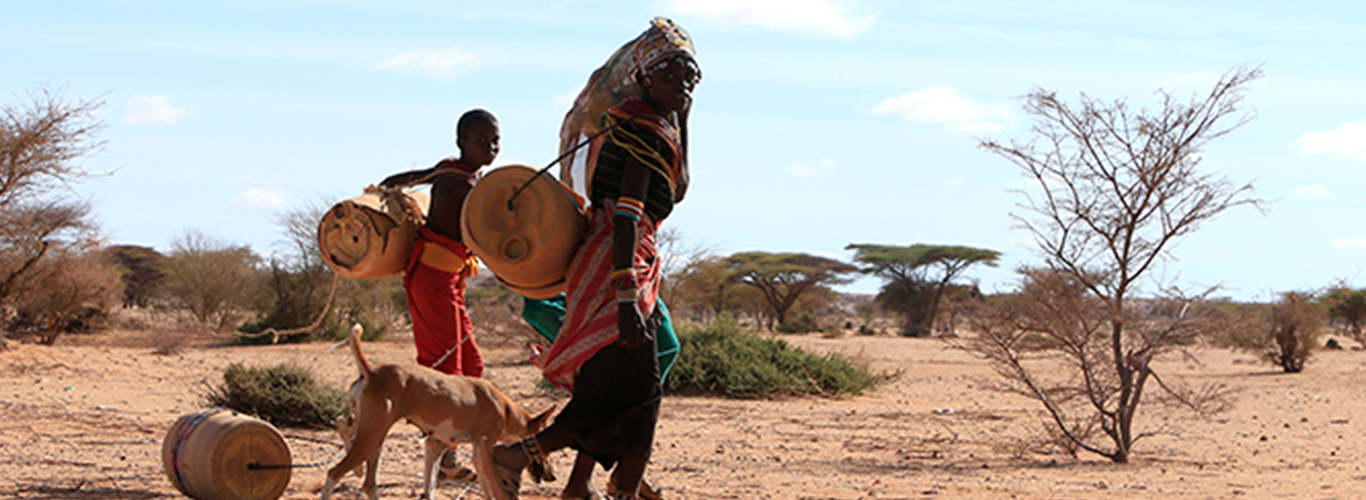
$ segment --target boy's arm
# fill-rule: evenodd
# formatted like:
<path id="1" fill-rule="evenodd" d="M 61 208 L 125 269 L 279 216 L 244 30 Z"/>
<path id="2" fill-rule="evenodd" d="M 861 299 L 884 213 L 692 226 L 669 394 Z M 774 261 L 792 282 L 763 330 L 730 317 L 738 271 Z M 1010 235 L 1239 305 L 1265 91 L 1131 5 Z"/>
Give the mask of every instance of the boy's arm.
<path id="1" fill-rule="evenodd" d="M 406 187 L 416 184 L 425 177 L 429 177 L 438 167 L 433 167 L 427 169 L 415 170 L 392 175 L 384 179 L 380 184 L 381 187 Z"/>
<path id="2" fill-rule="evenodd" d="M 384 187 L 405 187 L 417 184 L 433 183 L 437 172 L 462 174 L 467 176 L 471 176 L 471 170 L 453 158 L 447 158 L 440 161 L 431 168 L 410 171 L 392 175 L 383 180 L 380 185 Z"/>

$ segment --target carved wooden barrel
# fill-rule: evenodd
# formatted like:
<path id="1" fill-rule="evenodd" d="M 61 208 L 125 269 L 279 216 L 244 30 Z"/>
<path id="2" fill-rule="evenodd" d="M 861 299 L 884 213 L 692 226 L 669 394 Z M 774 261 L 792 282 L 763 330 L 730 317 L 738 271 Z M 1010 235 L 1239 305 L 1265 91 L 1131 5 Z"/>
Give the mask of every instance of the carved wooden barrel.
<path id="1" fill-rule="evenodd" d="M 536 299 L 549 298 L 565 291 L 565 270 L 582 240 L 587 225 L 581 204 L 565 186 L 548 174 L 537 177 L 513 200 L 513 194 L 537 173 L 535 168 L 525 165 L 508 165 L 487 172 L 474 186 L 464 202 L 461 225 L 464 243 L 502 283 L 521 295 Z"/>
<path id="2" fill-rule="evenodd" d="M 221 408 L 217 408 L 183 416 L 176 421 L 168 432 L 162 447 L 163 464 L 169 480 L 182 493 L 199 500 L 276 500 L 285 491 L 290 479 L 290 452 L 278 430 L 264 421 Z M 274 468 L 254 469 L 250 464 L 285 466 Z"/>
<path id="3" fill-rule="evenodd" d="M 319 224 L 317 238 L 324 263 L 341 276 L 354 279 L 373 279 L 402 273 L 405 269 L 413 247 L 421 217 L 404 216 L 406 210 L 425 215 L 429 202 L 428 194 L 420 192 L 405 192 L 397 196 L 383 196 L 377 191 L 336 203 L 324 216 Z"/>

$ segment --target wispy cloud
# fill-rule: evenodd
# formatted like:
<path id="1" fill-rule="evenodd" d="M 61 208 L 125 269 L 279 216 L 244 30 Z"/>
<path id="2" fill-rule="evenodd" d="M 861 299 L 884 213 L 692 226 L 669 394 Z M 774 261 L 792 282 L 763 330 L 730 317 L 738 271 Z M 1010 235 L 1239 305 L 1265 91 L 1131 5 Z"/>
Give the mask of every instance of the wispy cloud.
<path id="1" fill-rule="evenodd" d="M 264 209 L 279 209 L 288 208 L 290 204 L 287 199 L 286 193 L 283 189 L 275 188 L 268 188 L 252 187 L 233 196 L 232 201 L 233 205 L 241 207 Z"/>
<path id="2" fill-rule="evenodd" d="M 1330 240 L 1330 243 L 1334 248 L 1343 249 L 1359 250 L 1366 249 L 1366 238 L 1358 237 L 1356 238 L 1339 238 Z"/>
<path id="3" fill-rule="evenodd" d="M 964 92 L 947 86 L 936 86 L 885 99 L 870 111 L 874 114 L 893 114 L 912 122 L 944 126 L 947 130 L 973 132 L 997 132 L 1004 129 L 1004 121 L 1010 118 L 1010 112 L 1004 104 L 981 103 L 968 98 Z"/>
<path id="4" fill-rule="evenodd" d="M 875 12 L 836 0 L 666 0 L 664 10 L 685 15 L 693 15 L 714 22 L 729 24 L 760 27 L 771 30 L 815 33 L 822 35 L 849 38 L 866 31 L 876 18 Z"/>
<path id="5" fill-rule="evenodd" d="M 166 95 L 136 95 L 129 98 L 128 113 L 123 120 L 127 124 L 141 124 L 154 123 L 173 124 L 180 120 L 187 112 L 185 108 L 175 107 Z"/>
<path id="6" fill-rule="evenodd" d="M 478 55 L 461 47 L 454 47 L 446 49 L 405 52 L 374 65 L 371 69 L 387 71 L 418 73 L 429 77 L 446 80 L 454 79 L 469 72 L 480 65 L 482 61 Z"/>
<path id="7" fill-rule="evenodd" d="M 1307 198 L 1331 198 L 1333 195 L 1331 191 L 1324 187 L 1316 185 L 1307 185 L 1296 188 L 1292 191 L 1295 196 Z"/>
<path id="8" fill-rule="evenodd" d="M 824 173 L 838 168 L 838 164 L 833 159 L 822 159 L 817 161 L 799 160 L 793 163 L 789 169 L 790 174 L 799 177 L 808 177 Z"/>
<path id="9" fill-rule="evenodd" d="M 1366 161 L 1366 122 L 1355 122 L 1344 124 L 1333 130 L 1322 132 L 1308 132 L 1301 136 L 1294 145 L 1302 155 L 1328 155 L 1357 160 Z"/>

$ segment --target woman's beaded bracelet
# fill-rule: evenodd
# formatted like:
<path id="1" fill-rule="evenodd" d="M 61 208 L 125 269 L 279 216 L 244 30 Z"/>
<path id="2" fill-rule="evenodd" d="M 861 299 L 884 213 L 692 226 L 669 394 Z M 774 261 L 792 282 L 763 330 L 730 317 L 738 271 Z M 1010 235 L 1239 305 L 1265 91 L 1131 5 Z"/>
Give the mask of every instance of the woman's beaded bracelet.
<path id="1" fill-rule="evenodd" d="M 618 198 L 614 215 L 631 219 L 638 222 L 643 214 L 644 205 L 643 202 L 632 197 L 626 196 L 622 196 Z"/>
<path id="2" fill-rule="evenodd" d="M 632 268 L 615 270 L 609 277 L 609 283 L 613 284 L 616 289 L 620 290 L 625 289 L 629 289 L 633 290 L 639 287 L 636 271 Z"/>

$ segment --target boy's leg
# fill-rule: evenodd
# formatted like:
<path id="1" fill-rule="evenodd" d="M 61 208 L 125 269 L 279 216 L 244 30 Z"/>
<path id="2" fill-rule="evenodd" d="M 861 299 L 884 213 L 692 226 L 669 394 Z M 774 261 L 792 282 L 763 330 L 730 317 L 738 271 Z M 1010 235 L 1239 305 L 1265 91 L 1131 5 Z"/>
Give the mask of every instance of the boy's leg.
<path id="1" fill-rule="evenodd" d="M 456 341 L 461 343 L 459 347 L 460 369 L 460 374 L 477 378 L 482 377 L 484 370 L 484 361 L 475 341 L 472 322 L 467 312 L 463 290 L 463 286 L 459 286 L 456 293 L 455 311 Z"/>

